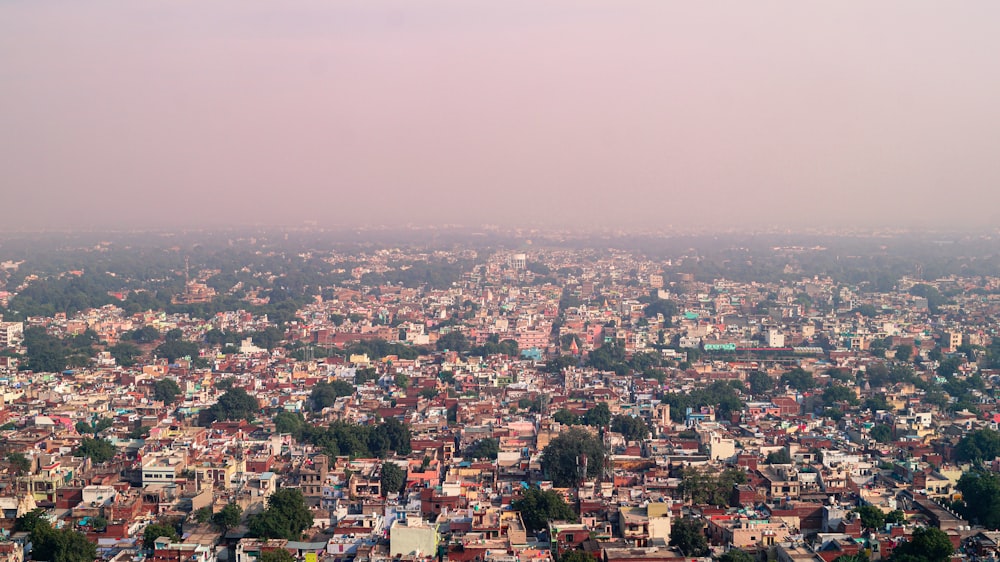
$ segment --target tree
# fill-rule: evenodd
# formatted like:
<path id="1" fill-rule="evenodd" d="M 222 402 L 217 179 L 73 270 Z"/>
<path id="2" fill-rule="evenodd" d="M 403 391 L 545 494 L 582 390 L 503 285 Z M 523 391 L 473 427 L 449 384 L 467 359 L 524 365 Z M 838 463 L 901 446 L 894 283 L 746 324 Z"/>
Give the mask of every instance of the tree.
<path id="1" fill-rule="evenodd" d="M 180 340 L 183 336 L 183 331 L 179 328 L 174 328 L 167 331 L 164 335 L 166 341 L 175 341 Z"/>
<path id="2" fill-rule="evenodd" d="M 806 371 L 800 367 L 797 367 L 782 375 L 780 380 L 782 384 L 793 388 L 801 392 L 809 390 L 815 387 L 815 382 L 811 373 Z"/>
<path id="3" fill-rule="evenodd" d="M 901 344 L 896 347 L 896 352 L 895 357 L 898 361 L 902 361 L 906 362 L 909 361 L 913 353 L 913 346 L 906 344 Z"/>
<path id="4" fill-rule="evenodd" d="M 611 421 L 611 412 L 606 402 L 600 402 L 594 407 L 587 411 L 583 418 L 583 423 L 586 425 L 596 427 L 605 427 L 609 425 Z"/>
<path id="5" fill-rule="evenodd" d="M 269 539 L 276 538 L 284 538 L 290 540 L 298 540 L 304 530 L 312 526 L 313 518 L 300 489 L 284 488 L 276 491 L 268 498 L 267 507 L 263 512 L 252 515 L 248 520 L 247 527 L 252 537 Z"/>
<path id="6" fill-rule="evenodd" d="M 408 388 L 410 384 L 410 380 L 408 376 L 401 372 L 395 375 L 393 381 L 396 386 L 404 390 Z"/>
<path id="7" fill-rule="evenodd" d="M 193 515 L 196 522 L 203 524 L 211 521 L 213 517 L 212 508 L 208 506 L 205 506 L 195 511 Z"/>
<path id="8" fill-rule="evenodd" d="M 165 378 L 156 381 L 153 385 L 153 399 L 161 401 L 167 406 L 173 403 L 178 395 L 181 394 L 181 389 L 175 380 L 169 378 Z"/>
<path id="9" fill-rule="evenodd" d="M 852 405 L 856 405 L 859 401 L 853 389 L 839 385 L 831 385 L 825 389 L 822 396 L 824 402 L 827 406 L 831 406 L 839 402 L 846 402 Z"/>
<path id="10" fill-rule="evenodd" d="M 45 516 L 46 512 L 43 508 L 37 508 L 20 516 L 16 518 L 14 524 L 13 532 L 33 532 L 38 525 L 48 525 L 48 521 Z"/>
<path id="11" fill-rule="evenodd" d="M 197 357 L 199 352 L 199 347 L 196 343 L 179 340 L 171 340 L 163 343 L 155 348 L 154 353 L 160 357 L 166 357 L 169 363 L 174 363 L 178 359 L 182 357 Z"/>
<path id="12" fill-rule="evenodd" d="M 564 425 L 575 425 L 580 423 L 579 417 L 574 414 L 569 410 L 565 408 L 562 408 L 553 414 L 553 420 Z"/>
<path id="13" fill-rule="evenodd" d="M 529 532 L 534 533 L 547 527 L 549 521 L 557 520 L 576 521 L 576 515 L 560 494 L 554 490 L 543 491 L 536 487 L 526 489 L 522 497 L 512 502 L 511 506 L 513 510 L 519 511 L 526 528 Z"/>
<path id="14" fill-rule="evenodd" d="M 109 346 L 108 351 L 115 360 L 116 364 L 123 367 L 130 367 L 135 365 L 139 356 L 141 355 L 141 350 L 133 344 L 126 342 L 120 342 L 110 347 Z"/>
<path id="15" fill-rule="evenodd" d="M 558 556 L 559 562 L 599 562 L 591 553 L 578 549 L 573 549 L 564 552 Z"/>
<path id="16" fill-rule="evenodd" d="M 305 420 L 302 415 L 296 412 L 292 412 L 283 410 L 276 414 L 273 420 L 276 433 L 298 435 L 305 424 Z"/>
<path id="17" fill-rule="evenodd" d="M 387 461 L 382 464 L 381 480 L 380 480 L 383 497 L 391 493 L 397 493 L 403 490 L 406 482 L 407 472 L 393 462 Z"/>
<path id="18" fill-rule="evenodd" d="M 232 388 L 219 397 L 217 403 L 199 413 L 199 422 L 203 425 L 207 425 L 216 420 L 236 420 L 243 419 L 252 422 L 259 411 L 259 405 L 258 400 L 241 388 Z"/>
<path id="19" fill-rule="evenodd" d="M 436 346 L 439 351 L 453 351 L 461 353 L 465 351 L 469 348 L 469 343 L 464 333 L 457 331 L 452 331 L 441 336 L 436 342 Z"/>
<path id="20" fill-rule="evenodd" d="M 95 463 L 102 463 L 107 461 L 114 457 L 116 453 L 115 447 L 108 441 L 104 439 L 96 439 L 84 437 L 81 441 L 79 446 L 73 451 L 73 455 L 89 458 Z"/>
<path id="21" fill-rule="evenodd" d="M 31 460 L 26 457 L 23 453 L 17 452 L 12 452 L 7 455 L 6 459 L 8 463 L 10 463 L 15 472 L 22 474 L 29 472 L 31 470 L 32 466 Z"/>
<path id="22" fill-rule="evenodd" d="M 671 529 L 669 544 L 678 548 L 685 557 L 689 556 L 696 557 L 707 556 L 709 552 L 706 538 L 703 532 L 703 524 L 701 520 L 690 517 L 682 517 L 674 522 Z"/>
<path id="23" fill-rule="evenodd" d="M 787 449 L 783 448 L 767 454 L 765 462 L 770 465 L 777 464 L 788 464 L 792 463 L 792 459 Z"/>
<path id="24" fill-rule="evenodd" d="M 268 550 L 262 550 L 260 554 L 257 558 L 257 562 L 296 562 L 296 558 L 284 548 L 276 548 Z"/>
<path id="25" fill-rule="evenodd" d="M 128 333 L 125 335 L 131 340 L 138 343 L 151 343 L 157 340 L 160 336 L 159 330 L 151 326 L 145 326 L 141 328 Z"/>
<path id="26" fill-rule="evenodd" d="M 710 473 L 694 467 L 689 467 L 682 470 L 680 490 L 684 498 L 690 499 L 693 504 L 707 504 L 721 507 L 728 506 L 734 485 L 746 483 L 747 477 L 743 470 L 734 468 L 726 469 L 719 473 Z"/>
<path id="27" fill-rule="evenodd" d="M 906 515 L 902 510 L 896 509 L 886 514 L 885 518 L 885 522 L 889 524 L 896 524 L 903 523 L 906 519 Z"/>
<path id="28" fill-rule="evenodd" d="M 955 450 L 956 458 L 961 461 L 972 462 L 978 464 L 984 462 L 991 461 L 1000 455 L 1000 432 L 989 429 L 983 429 L 974 431 L 964 436 L 959 442 Z"/>
<path id="29" fill-rule="evenodd" d="M 263 330 L 253 333 L 251 337 L 254 344 L 267 350 L 271 350 L 278 346 L 282 340 L 283 336 L 282 332 L 273 326 L 269 326 Z"/>
<path id="30" fill-rule="evenodd" d="M 310 394 L 310 400 L 314 411 L 320 411 L 333 405 L 339 397 L 353 395 L 354 391 L 354 386 L 344 381 L 336 380 L 331 383 L 323 382 L 317 383 Z"/>
<path id="31" fill-rule="evenodd" d="M 233 503 L 229 503 L 217 513 L 212 516 L 212 522 L 222 529 L 222 534 L 225 535 L 228 530 L 234 528 L 239 525 L 242 515 L 242 508 L 237 504 Z"/>
<path id="32" fill-rule="evenodd" d="M 760 371 L 753 371 L 748 377 L 747 381 L 749 385 L 750 392 L 755 395 L 761 395 L 771 391 L 774 387 L 774 382 L 772 378 L 765 373 Z"/>
<path id="33" fill-rule="evenodd" d="M 441 370 L 438 376 L 441 381 L 447 385 L 453 385 L 455 381 L 455 375 L 454 371 L 450 370 Z"/>
<path id="34" fill-rule="evenodd" d="M 964 473 L 955 487 L 962 493 L 964 506 L 959 509 L 966 518 L 989 529 L 995 529 L 1000 528 L 1000 476 L 990 471 L 982 470 L 977 470 Z"/>
<path id="35" fill-rule="evenodd" d="M 917 528 L 913 533 L 910 541 L 897 546 L 893 551 L 890 561 L 895 562 L 946 562 L 950 557 L 954 550 L 953 546 L 947 534 L 939 529 L 931 527 Z"/>
<path id="36" fill-rule="evenodd" d="M 733 548 L 726 552 L 719 557 L 719 562 L 754 562 L 754 558 L 750 554 L 743 550 L 738 548 Z"/>
<path id="37" fill-rule="evenodd" d="M 611 431 L 622 434 L 626 441 L 637 441 L 642 440 L 649 436 L 650 431 L 648 426 L 641 418 L 624 415 L 616 415 L 611 422 Z"/>
<path id="38" fill-rule="evenodd" d="M 890 443 L 892 439 L 892 428 L 887 424 L 876 424 L 870 431 L 871 438 L 880 443 Z"/>
<path id="39" fill-rule="evenodd" d="M 945 377 L 949 377 L 955 374 L 959 369 L 961 365 L 965 362 L 964 358 L 954 355 L 941 360 L 936 370 L 938 374 Z"/>
<path id="40" fill-rule="evenodd" d="M 882 529 L 885 525 L 885 513 L 880 509 L 874 506 L 866 505 L 853 510 L 858 513 L 860 517 L 862 526 L 867 529 Z"/>
<path id="41" fill-rule="evenodd" d="M 499 440 L 492 438 L 484 438 L 477 441 L 470 446 L 467 452 L 467 456 L 478 459 L 495 459 L 498 457 L 499 449 Z"/>
<path id="42" fill-rule="evenodd" d="M 572 428 L 554 438 L 542 452 L 541 465 L 543 470 L 553 482 L 556 487 L 568 487 L 575 486 L 580 479 L 577 468 L 583 455 L 587 457 L 587 468 L 586 477 L 595 477 L 599 474 L 604 462 L 605 452 L 603 445 L 596 437 L 586 430 L 578 428 Z"/>
<path id="43" fill-rule="evenodd" d="M 172 542 L 179 540 L 179 536 L 174 526 L 160 523 L 155 523 L 147 526 L 143 533 L 143 545 L 145 549 L 153 550 L 156 539 L 162 537 L 168 537 Z"/>
<path id="44" fill-rule="evenodd" d="M 97 548 L 95 544 L 87 540 L 86 536 L 69 528 L 59 529 L 54 529 L 46 522 L 39 522 L 31 532 L 30 539 L 33 545 L 32 558 L 36 560 L 46 560 L 52 562 L 93 562 L 97 557 Z"/>
<path id="45" fill-rule="evenodd" d="M 839 556 L 832 561 L 834 562 L 870 562 L 870 558 L 863 553 L 864 552 L 860 552 L 852 555 L 843 555 Z"/>

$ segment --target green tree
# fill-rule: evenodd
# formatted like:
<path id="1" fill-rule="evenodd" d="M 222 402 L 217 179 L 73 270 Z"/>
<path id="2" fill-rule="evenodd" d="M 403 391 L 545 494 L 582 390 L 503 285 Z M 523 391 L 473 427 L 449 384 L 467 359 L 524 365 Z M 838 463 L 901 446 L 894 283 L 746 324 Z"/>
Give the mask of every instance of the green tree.
<path id="1" fill-rule="evenodd" d="M 559 520 L 576 521 L 576 514 L 559 493 L 554 490 L 543 491 L 535 487 L 531 487 L 526 490 L 521 498 L 513 501 L 511 505 L 512 509 L 519 512 L 527 530 L 533 534 L 547 527 L 549 521 Z"/>
<path id="2" fill-rule="evenodd" d="M 81 441 L 79 446 L 73 451 L 73 455 L 89 458 L 95 463 L 102 463 L 107 461 L 114 457 L 116 453 L 115 447 L 108 441 L 104 439 L 95 439 L 84 437 Z"/>
<path id="3" fill-rule="evenodd" d="M 236 420 L 243 419 L 249 421 L 253 421 L 259 412 L 259 404 L 256 398 L 250 395 L 243 388 L 232 388 L 218 398 L 217 403 L 199 413 L 199 421 L 203 426 L 218 420 Z"/>
<path id="4" fill-rule="evenodd" d="M 771 391 L 774 389 L 774 382 L 772 378 L 765 373 L 760 371 L 755 371 L 749 374 L 747 381 L 751 393 L 755 395 L 762 395 Z"/>
<path id="5" fill-rule="evenodd" d="M 669 544 L 678 548 L 684 556 L 699 557 L 708 555 L 709 551 L 701 520 L 690 517 L 683 517 L 673 522 L 671 529 Z"/>
<path id="6" fill-rule="evenodd" d="M 223 536 L 231 529 L 239 525 L 242 515 L 242 508 L 237 504 L 233 503 L 229 503 L 217 513 L 212 516 L 212 522 L 222 530 Z"/>
<path id="7" fill-rule="evenodd" d="M 792 459 L 787 449 L 783 448 L 776 451 L 774 451 L 768 454 L 765 460 L 766 464 L 792 464 Z"/>
<path id="8" fill-rule="evenodd" d="M 115 360 L 116 364 L 123 367 L 130 367 L 136 365 L 137 358 L 141 356 L 141 350 L 133 344 L 126 342 L 120 342 L 108 348 L 108 351 Z"/>
<path id="9" fill-rule="evenodd" d="M 131 340 L 138 343 L 151 343 L 159 339 L 160 335 L 159 331 L 155 328 L 151 326 L 145 326 L 141 328 L 125 334 Z"/>
<path id="10" fill-rule="evenodd" d="M 31 531 L 30 538 L 33 545 L 32 558 L 36 560 L 46 560 L 52 562 L 93 562 L 97 557 L 97 549 L 95 544 L 87 540 L 86 536 L 69 528 L 59 529 L 54 529 L 46 522 L 41 522 Z"/>
<path id="11" fill-rule="evenodd" d="M 867 529 L 882 529 L 885 525 L 885 513 L 880 509 L 874 506 L 866 505 L 853 510 L 858 513 L 860 517 L 862 526 Z"/>
<path id="12" fill-rule="evenodd" d="M 355 385 L 362 385 L 369 381 L 376 381 L 378 377 L 376 369 L 371 367 L 361 368 L 356 370 L 355 375 Z"/>
<path id="13" fill-rule="evenodd" d="M 255 537 L 264 539 L 283 538 L 290 540 L 298 540 L 301 536 L 302 532 L 312 526 L 313 518 L 300 489 L 284 488 L 276 491 L 268 498 L 267 507 L 263 512 L 255 514 L 249 517 L 247 525 L 250 534 Z"/>
<path id="14" fill-rule="evenodd" d="M 469 349 L 469 343 L 464 333 L 457 331 L 453 331 L 441 336 L 436 342 L 436 346 L 439 351 L 453 351 L 461 353 Z"/>
<path id="15" fill-rule="evenodd" d="M 181 389 L 175 380 L 170 378 L 165 378 L 156 381 L 153 385 L 153 396 L 154 400 L 162 401 L 165 405 L 169 405 L 173 403 L 178 395 L 181 394 Z"/>
<path id="16" fill-rule="evenodd" d="M 906 344 L 901 344 L 896 347 L 896 351 L 895 358 L 900 361 L 909 361 L 913 353 L 913 346 Z"/>
<path id="17" fill-rule="evenodd" d="M 299 435 L 306 422 L 302 415 L 296 412 L 292 412 L 283 410 L 277 413 L 274 418 L 275 430 L 277 433 Z"/>
<path id="18" fill-rule="evenodd" d="M 959 442 L 955 450 L 956 458 L 961 461 L 979 463 L 991 461 L 1000 455 L 1000 432 L 989 429 L 983 429 L 974 431 L 964 436 Z"/>
<path id="19" fill-rule="evenodd" d="M 863 553 L 864 552 L 860 552 L 852 555 L 843 555 L 839 556 L 832 561 L 834 562 L 870 562 L 870 558 Z"/>
<path id="20" fill-rule="evenodd" d="M 815 387 L 815 382 L 811 373 L 806 371 L 800 367 L 796 367 L 781 376 L 780 380 L 781 384 L 791 387 L 801 392 L 808 391 Z"/>
<path id="21" fill-rule="evenodd" d="M 273 548 L 275 549 L 262 550 L 256 561 L 258 562 L 296 562 L 296 558 L 284 548 Z"/>
<path id="22" fill-rule="evenodd" d="M 211 507 L 205 506 L 195 511 L 193 515 L 196 522 L 203 524 L 208 522 L 212 520 L 213 515 Z"/>
<path id="23" fill-rule="evenodd" d="M 962 364 L 965 362 L 964 358 L 954 355 L 955 356 L 950 356 L 941 360 L 936 370 L 938 374 L 944 377 L 949 377 L 957 373 Z"/>
<path id="24" fill-rule="evenodd" d="M 183 331 L 179 328 L 174 328 L 167 331 L 164 335 L 165 341 L 175 341 L 180 340 L 183 336 Z"/>
<path id="25" fill-rule="evenodd" d="M 558 556 L 558 562 L 599 562 L 591 553 L 578 549 L 573 549 L 564 552 Z"/>
<path id="26" fill-rule="evenodd" d="M 832 406 L 839 402 L 846 402 L 852 405 L 857 405 L 859 401 L 853 389 L 839 385 L 831 385 L 825 389 L 822 396 L 824 404 L 828 406 Z"/>
<path id="27" fill-rule="evenodd" d="M 190 357 L 194 358 L 198 357 L 199 351 L 199 347 L 196 343 L 179 340 L 171 340 L 163 343 L 156 347 L 154 352 L 157 356 L 167 358 L 168 362 L 173 363 L 178 359 L 184 357 Z"/>
<path id="28" fill-rule="evenodd" d="M 380 483 L 383 495 L 402 492 L 406 483 L 407 472 L 394 462 L 387 461 L 382 464 Z"/>
<path id="29" fill-rule="evenodd" d="M 256 332 L 251 335 L 253 343 L 258 346 L 266 349 L 270 351 L 279 345 L 283 338 L 283 335 L 281 331 L 274 327 L 268 327 L 263 330 Z"/>
<path id="30" fill-rule="evenodd" d="M 600 402 L 594 407 L 588 410 L 583 417 L 583 423 L 586 425 L 596 427 L 607 427 L 611 421 L 611 413 L 608 405 L 604 402 Z"/>
<path id="31" fill-rule="evenodd" d="M 924 562 L 947 562 L 954 550 L 953 546 L 947 534 L 939 529 L 931 527 L 921 527 L 914 531 L 909 542 L 898 545 L 893 551 L 889 561 L 896 562 L 914 562 L 918 560 Z"/>
<path id="32" fill-rule="evenodd" d="M 46 517 L 46 511 L 41 508 L 37 508 L 16 518 L 13 527 L 14 532 L 25 532 L 32 533 L 34 529 L 40 525 L 48 525 L 48 521 Z"/>
<path id="33" fill-rule="evenodd" d="M 401 372 L 395 375 L 394 380 L 394 384 L 398 387 L 404 390 L 408 388 L 410 384 L 410 380 L 408 376 Z"/>
<path id="34" fill-rule="evenodd" d="M 890 443 L 892 440 L 892 428 L 887 424 L 876 424 L 870 431 L 871 438 L 880 443 Z"/>
<path id="35" fill-rule="evenodd" d="M 331 383 L 323 382 L 317 383 L 310 394 L 310 401 L 314 411 L 320 411 L 333 405 L 339 397 L 353 395 L 354 391 L 354 386 L 344 381 L 336 380 Z"/>
<path id="36" fill-rule="evenodd" d="M 611 431 L 622 434 L 626 441 L 639 441 L 648 437 L 650 432 L 649 426 L 641 418 L 624 415 L 616 415 L 611 422 Z"/>
<path id="37" fill-rule="evenodd" d="M 592 478 L 598 475 L 604 462 L 605 452 L 603 445 L 600 440 L 586 430 L 578 428 L 572 428 L 554 438 L 542 452 L 541 465 L 543 470 L 553 482 L 556 487 L 568 487 L 575 486 L 580 479 L 577 469 L 581 455 L 587 455 L 587 471 L 586 476 Z"/>
<path id="38" fill-rule="evenodd" d="M 719 556 L 719 562 L 754 562 L 754 558 L 750 554 L 743 550 L 738 548 L 733 548 Z"/>
<path id="39" fill-rule="evenodd" d="M 179 536 L 174 526 L 160 523 L 155 523 L 147 526 L 143 533 L 143 545 L 145 549 L 153 550 L 156 539 L 162 537 L 166 537 L 173 541 L 179 540 Z"/>
<path id="40" fill-rule="evenodd" d="M 471 458 L 482 459 L 495 459 L 498 457 L 499 449 L 499 441 L 494 438 L 484 438 L 477 441 L 470 446 L 466 454 Z"/>
<path id="41" fill-rule="evenodd" d="M 10 463 L 15 472 L 19 474 L 23 474 L 28 473 L 31 469 L 31 461 L 23 453 L 17 452 L 12 452 L 7 455 L 6 459 L 8 463 Z"/>
<path id="42" fill-rule="evenodd" d="M 964 506 L 960 506 L 961 513 L 972 522 L 980 524 L 989 529 L 1000 528 L 1000 476 L 990 471 L 984 470 L 976 470 L 964 473 L 955 487 L 962 493 Z"/>
<path id="43" fill-rule="evenodd" d="M 747 477 L 743 470 L 734 468 L 726 469 L 719 473 L 710 473 L 694 467 L 687 467 L 682 471 L 681 478 L 680 491 L 684 498 L 690 499 L 693 504 L 707 504 L 721 507 L 728 506 L 734 485 L 746 483 Z"/>
<path id="44" fill-rule="evenodd" d="M 553 414 L 553 420 L 564 425 L 576 425 L 580 423 L 580 418 L 574 414 L 569 410 L 565 408 L 562 408 Z"/>
<path id="45" fill-rule="evenodd" d="M 906 515 L 902 510 L 896 509 L 886 514 L 885 518 L 885 522 L 891 524 L 896 524 L 903 523 L 906 519 Z"/>

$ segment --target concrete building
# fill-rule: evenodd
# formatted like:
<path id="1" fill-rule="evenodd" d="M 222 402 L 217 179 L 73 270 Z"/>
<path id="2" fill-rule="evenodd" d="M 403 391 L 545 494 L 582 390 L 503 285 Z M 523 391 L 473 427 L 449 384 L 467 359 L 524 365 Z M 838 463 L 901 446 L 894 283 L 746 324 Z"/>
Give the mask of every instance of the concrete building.
<path id="1" fill-rule="evenodd" d="M 419 518 L 408 518 L 404 520 L 396 519 L 390 528 L 390 556 L 394 557 L 425 556 L 433 556 L 437 553 L 438 536 L 437 525 L 425 521 Z"/>

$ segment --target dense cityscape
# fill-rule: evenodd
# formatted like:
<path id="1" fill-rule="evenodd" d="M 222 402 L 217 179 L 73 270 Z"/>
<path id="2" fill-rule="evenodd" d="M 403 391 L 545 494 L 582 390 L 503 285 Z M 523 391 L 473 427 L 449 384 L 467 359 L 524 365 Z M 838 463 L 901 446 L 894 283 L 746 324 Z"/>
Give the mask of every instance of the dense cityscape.
<path id="1" fill-rule="evenodd" d="M 235 562 L 446 560 L 475 562 L 718 561 L 908 562 L 995 559 L 1000 549 L 1000 409 L 995 392 L 1000 380 L 1000 264 L 995 233 L 842 232 L 723 234 L 576 232 L 442 226 L 438 228 L 9 234 L 0 237 L 0 496 L 1 560 Z"/>

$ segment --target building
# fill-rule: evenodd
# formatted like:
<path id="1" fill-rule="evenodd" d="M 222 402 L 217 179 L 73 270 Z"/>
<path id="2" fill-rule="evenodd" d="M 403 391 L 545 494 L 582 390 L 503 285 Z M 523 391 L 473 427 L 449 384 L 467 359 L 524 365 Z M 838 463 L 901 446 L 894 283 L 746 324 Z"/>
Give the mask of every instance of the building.
<path id="1" fill-rule="evenodd" d="M 23 339 L 23 322 L 0 322 L 0 348 L 14 347 L 20 344 Z"/>
<path id="2" fill-rule="evenodd" d="M 396 519 L 390 528 L 390 556 L 395 557 L 424 556 L 433 556 L 437 554 L 438 536 L 437 525 L 425 521 L 419 518 Z"/>

